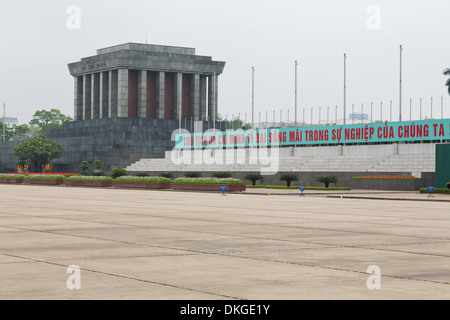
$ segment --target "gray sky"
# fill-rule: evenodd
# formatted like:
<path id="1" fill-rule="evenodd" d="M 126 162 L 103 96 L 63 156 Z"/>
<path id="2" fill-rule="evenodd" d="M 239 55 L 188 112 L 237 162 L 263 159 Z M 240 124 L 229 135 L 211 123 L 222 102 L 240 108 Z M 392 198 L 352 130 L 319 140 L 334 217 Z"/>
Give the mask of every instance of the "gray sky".
<path id="1" fill-rule="evenodd" d="M 399 44 L 403 45 L 403 120 L 409 120 L 409 101 L 413 98 L 413 119 L 419 119 L 419 98 L 423 98 L 423 116 L 430 116 L 431 97 L 433 97 L 433 117 L 440 117 L 440 101 L 444 97 L 444 117 L 450 117 L 450 99 L 445 86 L 446 77 L 442 75 L 443 70 L 450 67 L 450 44 L 448 40 L 450 0 L 339 0 L 280 0 L 276 1 L 258 0 L 127 0 L 57 0 L 1 0 L 0 5 L 0 103 L 6 103 L 7 116 L 17 116 L 20 123 L 27 123 L 36 110 L 56 108 L 73 117 L 73 80 L 68 71 L 67 64 L 95 54 L 97 49 L 123 43 L 134 42 L 180 46 L 196 48 L 196 54 L 211 56 L 215 60 L 227 61 L 224 71 L 219 78 L 219 112 L 223 115 L 245 115 L 251 120 L 252 90 L 252 66 L 255 66 L 255 121 L 264 120 L 267 110 L 271 121 L 275 109 L 277 122 L 282 109 L 284 121 L 290 108 L 290 121 L 294 119 L 295 66 L 294 61 L 298 59 L 298 121 L 302 120 L 304 107 L 306 122 L 311 121 L 310 108 L 314 107 L 314 121 L 319 120 L 318 110 L 322 106 L 322 120 L 326 119 L 326 107 L 331 106 L 330 118 L 334 120 L 334 109 L 337 104 L 341 119 L 343 100 L 343 54 L 347 53 L 347 113 L 354 102 L 356 112 L 364 102 L 364 112 L 370 111 L 370 102 L 374 103 L 374 119 L 379 120 L 381 100 L 384 107 L 383 118 L 389 120 L 389 100 L 393 101 L 393 121 L 398 120 L 399 88 Z M 66 11 L 71 4 L 80 7 L 80 29 L 68 29 L 67 22 L 72 15 Z"/>

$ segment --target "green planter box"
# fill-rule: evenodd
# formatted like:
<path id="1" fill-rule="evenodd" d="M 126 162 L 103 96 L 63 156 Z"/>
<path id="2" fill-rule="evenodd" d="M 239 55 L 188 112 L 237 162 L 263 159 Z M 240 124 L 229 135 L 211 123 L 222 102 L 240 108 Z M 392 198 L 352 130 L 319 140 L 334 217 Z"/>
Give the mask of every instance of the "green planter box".
<path id="1" fill-rule="evenodd" d="M 171 183 L 170 185 L 172 189 L 177 190 L 189 190 L 210 191 L 220 191 L 220 187 L 222 186 L 226 186 L 227 187 L 227 191 L 243 191 L 247 190 L 245 184 L 199 184 L 177 183 Z"/>
<path id="2" fill-rule="evenodd" d="M 0 178 L 0 183 L 7 183 L 12 184 L 23 183 L 24 178 Z"/>
<path id="3" fill-rule="evenodd" d="M 111 187 L 112 185 L 112 181 L 100 181 L 78 180 L 74 180 L 66 179 L 63 184 L 67 186 L 83 186 L 102 187 Z"/>
<path id="4" fill-rule="evenodd" d="M 113 187 L 126 188 L 133 188 L 154 189 L 169 189 L 170 187 L 170 183 L 168 182 L 134 182 L 116 181 L 112 181 L 112 185 Z"/>
<path id="5" fill-rule="evenodd" d="M 64 179 L 23 179 L 23 183 L 25 184 L 29 184 L 46 185 L 60 185 L 64 183 Z"/>

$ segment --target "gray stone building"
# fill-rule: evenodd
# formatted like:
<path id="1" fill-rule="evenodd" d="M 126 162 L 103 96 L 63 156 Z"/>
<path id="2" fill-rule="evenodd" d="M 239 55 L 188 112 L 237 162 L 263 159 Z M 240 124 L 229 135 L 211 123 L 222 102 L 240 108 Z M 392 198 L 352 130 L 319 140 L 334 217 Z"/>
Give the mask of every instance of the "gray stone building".
<path id="1" fill-rule="evenodd" d="M 173 149 L 172 132 L 181 127 L 192 132 L 196 121 L 200 121 L 204 129 L 224 127 L 216 121 L 218 89 L 218 77 L 223 71 L 225 62 L 213 61 L 211 57 L 195 55 L 195 49 L 191 48 L 132 43 L 128 43 L 97 50 L 97 54 L 68 65 L 70 73 L 74 78 L 74 121 L 64 123 L 63 128 L 47 131 L 45 137 L 60 143 L 66 152 L 64 157 L 53 162 L 55 171 L 78 171 L 81 161 L 90 161 L 99 160 L 103 162 L 105 174 L 116 168 L 123 168 L 142 158 L 153 158 L 164 157 L 165 151 Z M 12 149 L 18 142 L 7 142 L 0 145 L 0 171 L 14 171 L 18 160 L 12 153 Z"/>
<path id="2" fill-rule="evenodd" d="M 225 62 L 213 61 L 211 57 L 195 55 L 195 49 L 191 48 L 132 43 L 128 43 L 97 50 L 96 56 L 83 58 L 79 61 L 68 65 L 71 74 L 74 78 L 74 120 L 85 120 L 124 117 L 133 118 L 172 119 L 215 120 L 217 115 L 218 77 L 223 71 Z"/>

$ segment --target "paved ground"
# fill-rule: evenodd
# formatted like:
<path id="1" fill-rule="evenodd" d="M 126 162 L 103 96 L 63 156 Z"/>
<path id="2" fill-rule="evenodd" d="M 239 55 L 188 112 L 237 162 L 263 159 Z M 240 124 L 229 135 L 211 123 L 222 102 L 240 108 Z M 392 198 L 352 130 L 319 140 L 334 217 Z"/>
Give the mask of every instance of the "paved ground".
<path id="1" fill-rule="evenodd" d="M 425 199 L 428 195 L 397 192 L 394 196 L 424 201 L 401 201 L 348 198 L 329 198 L 326 193 L 314 193 L 301 198 L 295 195 L 233 194 L 223 197 L 218 193 L 211 193 L 10 185 L 0 185 L 0 299 L 249 299 L 450 299 L 450 203 Z M 368 266 L 377 265 L 381 273 L 380 278 L 367 272 Z M 370 284 L 380 284 L 380 289 L 368 289 L 367 283 L 370 276 Z M 78 274 L 67 268 L 74 265 L 81 269 Z M 81 289 L 68 289 L 68 285 L 81 284 Z M 381 193 L 368 193 L 381 198 Z M 450 198 L 439 196 L 443 201 Z"/>

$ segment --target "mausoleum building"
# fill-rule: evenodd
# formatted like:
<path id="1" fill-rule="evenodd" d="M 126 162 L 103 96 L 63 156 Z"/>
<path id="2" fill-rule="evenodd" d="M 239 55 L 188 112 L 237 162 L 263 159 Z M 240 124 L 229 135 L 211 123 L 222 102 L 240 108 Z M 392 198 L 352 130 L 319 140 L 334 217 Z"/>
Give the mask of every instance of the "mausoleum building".
<path id="1" fill-rule="evenodd" d="M 110 118 L 129 118 L 206 120 L 215 121 L 218 113 L 217 107 L 218 89 L 218 77 L 223 71 L 226 62 L 213 61 L 211 57 L 196 55 L 194 48 L 168 46 L 148 44 L 128 43 L 97 50 L 97 55 L 83 58 L 78 62 L 68 64 L 70 73 L 74 78 L 74 120 L 88 120 Z"/>

